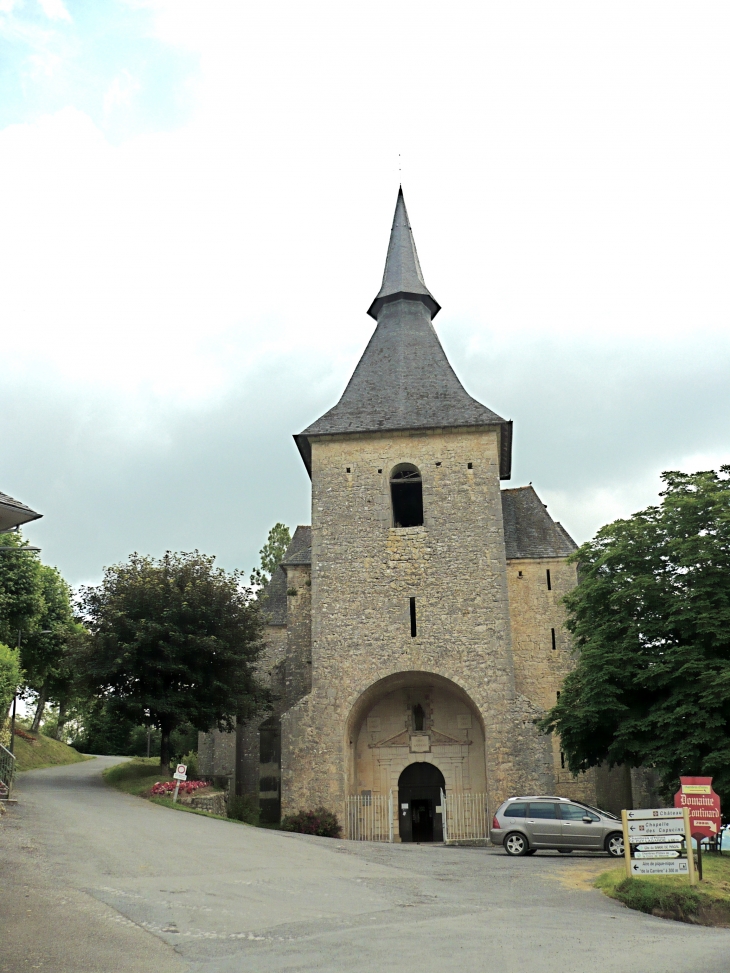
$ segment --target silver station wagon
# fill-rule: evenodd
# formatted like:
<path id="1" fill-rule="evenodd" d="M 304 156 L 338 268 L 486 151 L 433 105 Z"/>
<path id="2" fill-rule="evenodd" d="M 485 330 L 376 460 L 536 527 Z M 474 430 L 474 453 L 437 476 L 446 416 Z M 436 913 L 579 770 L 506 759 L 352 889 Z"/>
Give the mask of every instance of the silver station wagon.
<path id="1" fill-rule="evenodd" d="M 538 849 L 554 849 L 562 853 L 569 853 L 575 850 L 604 851 L 614 857 L 624 856 L 624 846 L 621 822 L 612 814 L 579 802 L 552 796 L 511 797 L 501 805 L 493 818 L 490 838 L 495 845 L 502 845 L 509 856 L 533 855 Z"/>

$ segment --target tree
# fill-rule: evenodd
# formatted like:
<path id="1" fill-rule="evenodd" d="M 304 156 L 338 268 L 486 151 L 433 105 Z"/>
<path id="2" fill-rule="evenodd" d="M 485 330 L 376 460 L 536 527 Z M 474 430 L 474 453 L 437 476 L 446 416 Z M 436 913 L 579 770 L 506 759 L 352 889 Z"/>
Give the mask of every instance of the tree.
<path id="1" fill-rule="evenodd" d="M 31 690 L 39 695 L 32 730 L 38 730 L 47 700 L 58 701 L 61 726 L 68 697 L 73 692 L 74 676 L 73 652 L 76 644 L 84 635 L 83 628 L 74 619 L 70 588 L 56 569 L 42 564 L 36 553 L 25 551 L 22 535 L 18 532 L 0 536 L 0 545 L 13 550 L 0 554 L 0 639 L 8 644 L 20 645 L 20 662 L 25 674 L 25 691 Z"/>
<path id="2" fill-rule="evenodd" d="M 260 551 L 261 560 L 260 567 L 254 569 L 251 575 L 250 582 L 253 586 L 263 587 L 268 583 L 281 562 L 291 541 L 291 535 L 289 529 L 282 523 L 276 523 L 269 532 L 267 541 Z"/>
<path id="3" fill-rule="evenodd" d="M 38 697 L 32 730 L 37 733 L 48 701 L 53 699 L 59 703 L 59 722 L 62 727 L 69 698 L 74 691 L 75 671 L 73 656 L 78 641 L 84 639 L 84 628 L 75 621 L 71 597 L 71 589 L 55 568 L 38 564 L 37 583 L 40 597 L 36 615 L 21 639 L 21 661 L 26 674 L 27 684 L 38 693 Z"/>
<path id="4" fill-rule="evenodd" d="M 133 554 L 126 563 L 106 569 L 101 585 L 82 589 L 81 602 L 92 636 L 83 663 L 85 683 L 124 718 L 159 727 L 161 734 L 160 764 L 164 768 L 169 763 L 171 731 L 187 720 L 199 731 L 233 728 L 235 718 L 245 719 L 267 699 L 266 690 L 255 680 L 254 667 L 261 650 L 261 619 L 250 589 L 243 586 L 240 571 L 229 574 L 214 565 L 214 558 L 195 553 L 168 553 L 160 560 Z"/>
<path id="5" fill-rule="evenodd" d="M 23 674 L 20 664 L 18 651 L 0 642 L 0 743 L 7 746 L 8 740 L 4 739 L 5 725 L 10 707 L 16 692 L 23 680 Z"/>
<path id="6" fill-rule="evenodd" d="M 713 775 L 716 790 L 730 800 L 730 466 L 722 466 L 719 472 L 665 473 L 662 504 L 606 526 L 572 556 L 579 566 L 579 585 L 566 597 L 567 623 L 579 654 L 576 668 L 566 677 L 559 700 L 540 723 L 542 731 L 558 733 L 571 770 L 576 773 L 603 762 L 655 767 L 668 794 L 677 787 L 679 775 Z"/>

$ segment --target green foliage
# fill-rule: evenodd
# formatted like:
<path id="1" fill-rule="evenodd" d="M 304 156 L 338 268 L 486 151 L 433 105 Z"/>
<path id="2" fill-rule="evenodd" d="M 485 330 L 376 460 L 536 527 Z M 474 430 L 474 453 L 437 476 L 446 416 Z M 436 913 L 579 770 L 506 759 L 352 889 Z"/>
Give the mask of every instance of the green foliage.
<path id="1" fill-rule="evenodd" d="M 186 722 L 199 731 L 233 729 L 235 717 L 246 718 L 267 702 L 267 692 L 255 679 L 255 665 L 261 650 L 261 617 L 250 590 L 243 586 L 240 572 L 229 573 L 214 567 L 214 559 L 195 552 L 187 554 L 168 553 L 160 560 L 133 554 L 127 562 L 107 569 L 102 584 L 82 591 L 82 605 L 91 630 L 91 640 L 82 664 L 87 687 L 112 704 L 115 712 L 136 724 L 150 723 L 161 728 L 161 766 L 166 766 L 170 756 L 170 733 Z"/>
<path id="2" fill-rule="evenodd" d="M 281 830 L 334 838 L 340 838 L 342 834 L 342 829 L 335 814 L 322 807 L 318 807 L 313 811 L 300 811 L 296 814 L 283 817 L 281 824 Z"/>
<path id="3" fill-rule="evenodd" d="M 45 702 L 51 699 L 59 704 L 57 722 L 60 730 L 65 720 L 65 712 L 75 691 L 75 655 L 86 634 L 74 618 L 70 589 L 56 569 L 42 564 L 35 553 L 23 552 L 24 542 L 21 533 L 0 535 L 0 547 L 16 549 L 13 553 L 3 553 L 0 557 L 0 640 L 16 646 L 21 632 L 20 663 L 24 671 L 26 688 L 39 694 L 38 719 L 42 715 Z"/>
<path id="4" fill-rule="evenodd" d="M 700 907 L 700 897 L 695 887 L 688 886 L 668 889 L 634 878 L 626 878 L 615 887 L 616 898 L 625 903 L 629 908 L 651 914 L 654 909 L 663 912 L 677 912 L 683 916 L 696 916 Z"/>
<path id="5" fill-rule="evenodd" d="M 630 908 L 672 919 L 708 925 L 729 925 L 730 920 L 730 859 L 727 855 L 704 854 L 703 859 L 703 880 L 696 886 L 689 886 L 687 876 L 653 876 L 626 878 L 623 867 L 613 869 L 599 876 L 594 885 L 609 896 L 622 902 Z"/>
<path id="6" fill-rule="evenodd" d="M 80 754 L 74 749 L 65 744 L 41 734 L 36 735 L 26 734 L 31 739 L 16 736 L 14 742 L 14 751 L 16 759 L 16 769 L 20 771 L 65 765 L 82 761 L 88 758 Z"/>
<path id="7" fill-rule="evenodd" d="M 162 772 L 157 760 L 153 758 L 136 758 L 113 766 L 104 770 L 102 775 L 106 782 L 117 789 L 129 794 L 145 797 L 156 782 L 172 779 L 170 774 Z"/>
<path id="8" fill-rule="evenodd" d="M 183 754 L 179 757 L 179 762 L 187 766 L 187 776 L 189 780 L 197 779 L 199 775 L 198 764 L 198 755 L 196 751 L 190 751 L 190 752 Z"/>
<path id="9" fill-rule="evenodd" d="M 258 826 L 259 822 L 259 808 L 258 801 L 252 797 L 247 795 L 245 796 L 233 796 L 228 799 L 227 812 L 228 817 L 253 826 Z"/>
<path id="10" fill-rule="evenodd" d="M 28 631 L 32 628 L 39 628 L 38 617 L 42 610 L 42 597 L 39 579 L 41 563 L 36 553 L 12 551 L 0 553 L 0 641 L 16 646 L 18 630 Z M 22 549 L 26 545 L 20 532 L 0 535 L 0 545 L 4 548 Z"/>
<path id="11" fill-rule="evenodd" d="M 261 560 L 260 567 L 254 569 L 251 575 L 250 581 L 253 586 L 262 587 L 267 584 L 283 559 L 291 540 L 290 530 L 282 523 L 276 523 L 269 532 L 267 541 L 260 551 Z"/>
<path id="12" fill-rule="evenodd" d="M 579 655 L 576 668 L 567 676 L 558 702 L 540 723 L 542 731 L 556 731 L 574 774 L 600 763 L 655 766 L 668 794 L 677 788 L 679 775 L 708 775 L 725 801 L 730 800 L 730 466 L 693 475 L 665 472 L 661 504 L 604 527 L 573 556 L 579 565 L 579 584 L 565 599 L 568 613 L 567 628 L 572 632 Z"/>
<path id="13" fill-rule="evenodd" d="M 23 681 L 23 672 L 21 668 L 18 651 L 0 642 L 0 725 L 4 722 L 16 691 Z"/>

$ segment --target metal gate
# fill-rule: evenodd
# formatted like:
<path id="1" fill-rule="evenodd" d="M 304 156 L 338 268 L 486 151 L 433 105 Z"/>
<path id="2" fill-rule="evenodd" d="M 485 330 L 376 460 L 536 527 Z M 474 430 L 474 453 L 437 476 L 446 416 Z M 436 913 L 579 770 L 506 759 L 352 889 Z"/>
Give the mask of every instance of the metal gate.
<path id="1" fill-rule="evenodd" d="M 450 792 L 448 795 L 441 791 L 441 800 L 444 842 L 483 840 L 488 839 L 488 817 L 487 794 L 459 793 Z"/>
<path id="2" fill-rule="evenodd" d="M 387 795 L 379 795 L 365 794 L 347 798 L 347 836 L 350 840 L 393 842 L 393 790 Z"/>
<path id="3" fill-rule="evenodd" d="M 2 745 L 0 743 L 0 799 L 5 799 L 9 797 L 12 787 L 15 770 L 15 758 L 13 754 Z"/>
<path id="4" fill-rule="evenodd" d="M 461 841 L 480 841 L 489 838 L 487 794 L 457 793 L 440 791 L 441 805 L 435 810 L 442 815 L 443 827 L 443 839 L 445 843 Z M 394 830 L 393 789 L 386 795 L 364 794 L 347 798 L 347 836 L 350 840 L 392 842 Z"/>

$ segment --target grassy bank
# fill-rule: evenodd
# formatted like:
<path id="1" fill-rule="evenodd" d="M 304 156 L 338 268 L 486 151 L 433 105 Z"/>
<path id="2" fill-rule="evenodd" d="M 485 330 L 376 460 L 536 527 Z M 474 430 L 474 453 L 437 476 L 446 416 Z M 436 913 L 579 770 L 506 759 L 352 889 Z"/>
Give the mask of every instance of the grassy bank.
<path id="1" fill-rule="evenodd" d="M 164 769 L 160 767 L 159 758 L 145 758 L 137 757 L 103 770 L 103 777 L 108 784 L 125 793 L 140 796 L 145 795 L 156 782 L 172 780 L 172 776 Z"/>
<path id="2" fill-rule="evenodd" d="M 63 743 L 40 734 L 28 734 L 33 737 L 32 741 L 16 736 L 14 742 L 14 748 L 17 772 L 76 763 L 90 758 Z"/>
<path id="3" fill-rule="evenodd" d="M 154 803 L 177 810 L 226 821 L 235 820 L 190 807 L 180 802 L 173 803 L 172 797 L 150 796 L 149 791 L 155 783 L 173 780 L 172 776 L 160 767 L 158 758 L 132 758 L 131 760 L 103 770 L 103 777 L 108 784 L 125 793 L 146 798 Z"/>
<path id="4" fill-rule="evenodd" d="M 689 886 L 687 878 L 678 876 L 644 876 L 640 878 L 626 878 L 623 865 L 599 876 L 595 885 L 606 894 L 633 909 L 657 916 L 703 925 L 730 927 L 730 853 L 721 855 L 703 855 L 703 881 L 693 887 Z"/>

